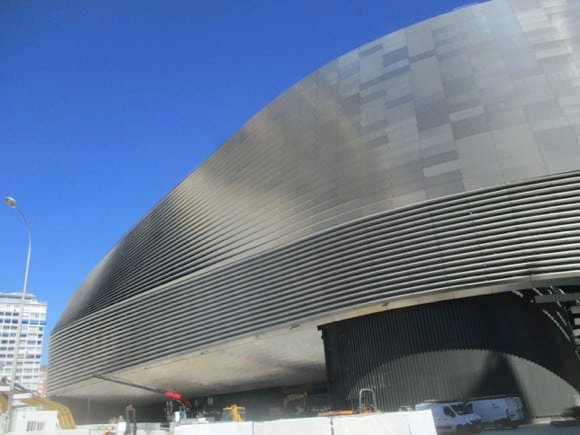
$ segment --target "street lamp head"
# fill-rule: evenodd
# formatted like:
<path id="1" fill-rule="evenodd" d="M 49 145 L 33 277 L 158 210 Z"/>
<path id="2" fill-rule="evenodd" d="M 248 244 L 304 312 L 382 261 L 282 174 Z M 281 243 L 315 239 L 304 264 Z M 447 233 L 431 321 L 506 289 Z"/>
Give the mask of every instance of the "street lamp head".
<path id="1" fill-rule="evenodd" d="M 14 198 L 10 197 L 5 197 L 4 200 L 5 204 L 9 207 L 12 208 L 16 208 L 16 201 Z"/>

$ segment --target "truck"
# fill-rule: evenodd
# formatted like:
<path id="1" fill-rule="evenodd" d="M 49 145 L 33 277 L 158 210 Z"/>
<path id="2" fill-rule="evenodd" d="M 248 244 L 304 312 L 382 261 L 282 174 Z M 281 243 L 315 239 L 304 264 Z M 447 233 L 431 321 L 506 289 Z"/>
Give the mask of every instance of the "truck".
<path id="1" fill-rule="evenodd" d="M 478 415 L 471 412 L 465 407 L 463 402 L 459 401 L 447 401 L 429 400 L 415 405 L 415 410 L 431 410 L 437 431 L 440 432 L 451 432 L 470 433 L 482 431 L 482 418 Z"/>
<path id="2" fill-rule="evenodd" d="M 489 396 L 472 398 L 467 400 L 465 405 L 468 410 L 481 416 L 483 425 L 492 426 L 496 428 L 516 428 L 525 420 L 525 416 L 522 400 L 518 396 L 502 395 L 497 396 Z"/>

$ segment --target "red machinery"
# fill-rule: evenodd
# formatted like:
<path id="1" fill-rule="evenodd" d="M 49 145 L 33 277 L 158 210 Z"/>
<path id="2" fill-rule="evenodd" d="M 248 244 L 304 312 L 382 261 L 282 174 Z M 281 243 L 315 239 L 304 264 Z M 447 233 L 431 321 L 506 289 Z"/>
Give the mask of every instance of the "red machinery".
<path id="1" fill-rule="evenodd" d="M 169 399 L 166 410 L 168 421 L 171 417 L 170 415 L 173 409 L 171 405 L 171 401 L 175 401 L 183 405 L 189 412 L 193 412 L 192 406 L 189 400 L 181 394 L 177 392 L 138 383 L 114 377 L 101 374 L 95 374 L 93 377 L 103 380 L 133 387 L 156 393 L 162 394 L 164 396 Z"/>

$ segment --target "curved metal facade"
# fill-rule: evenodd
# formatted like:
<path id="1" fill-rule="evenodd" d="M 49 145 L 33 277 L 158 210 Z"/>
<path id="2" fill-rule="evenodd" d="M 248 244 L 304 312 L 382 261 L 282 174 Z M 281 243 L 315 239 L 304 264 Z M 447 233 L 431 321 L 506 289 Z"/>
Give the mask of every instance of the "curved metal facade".
<path id="1" fill-rule="evenodd" d="M 50 338 L 49 391 L 63 392 L 97 372 L 111 372 L 275 327 L 395 297 L 479 288 L 514 289 L 574 281 L 580 274 L 580 5 L 574 1 L 497 1 L 451 12 L 388 35 L 351 52 L 309 75 L 261 111 L 200 167 L 171 192 L 110 251 L 75 293 Z"/>

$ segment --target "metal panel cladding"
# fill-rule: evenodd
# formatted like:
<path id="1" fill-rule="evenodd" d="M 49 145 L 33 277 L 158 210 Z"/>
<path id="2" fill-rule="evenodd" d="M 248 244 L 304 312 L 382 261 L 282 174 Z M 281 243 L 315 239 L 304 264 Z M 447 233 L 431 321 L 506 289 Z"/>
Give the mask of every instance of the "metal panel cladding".
<path id="1" fill-rule="evenodd" d="M 115 370 L 271 326 L 333 310 L 384 299 L 394 294 L 489 285 L 537 276 L 571 277 L 578 274 L 578 172 L 580 168 L 580 3 L 572 0 L 499 0 L 457 10 L 385 36 L 343 56 L 306 77 L 257 114 L 200 167 L 172 191 L 131 230 L 96 267 L 72 297 L 51 337 L 49 388 L 55 391 L 99 371 Z M 191 327 L 187 337 L 158 325 L 168 314 Z M 201 315 L 205 313 L 231 318 L 227 331 Z M 344 263 L 338 268 L 330 265 L 338 254 Z"/>

